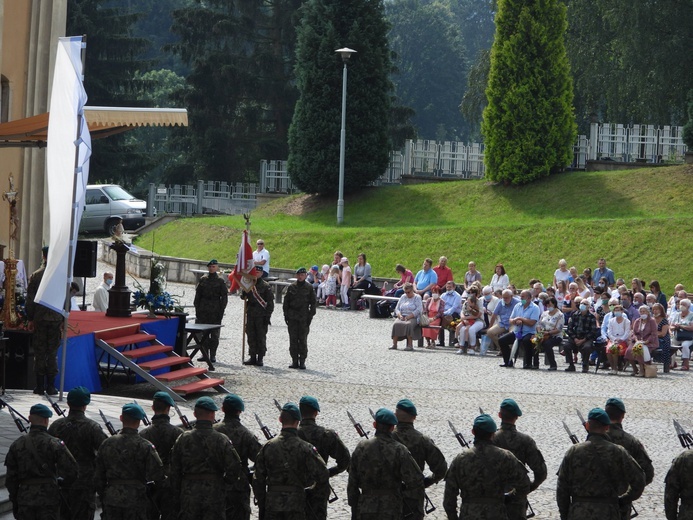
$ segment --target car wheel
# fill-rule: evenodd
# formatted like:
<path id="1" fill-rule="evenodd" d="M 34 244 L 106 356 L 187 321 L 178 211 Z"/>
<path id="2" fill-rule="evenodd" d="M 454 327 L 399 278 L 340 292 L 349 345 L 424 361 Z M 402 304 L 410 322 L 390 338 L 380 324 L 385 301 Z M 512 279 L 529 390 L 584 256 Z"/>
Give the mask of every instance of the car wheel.
<path id="1" fill-rule="evenodd" d="M 115 234 L 116 226 L 117 226 L 119 221 L 118 219 L 113 219 L 113 218 L 107 220 L 105 226 L 105 232 L 108 236 L 112 236 Z"/>

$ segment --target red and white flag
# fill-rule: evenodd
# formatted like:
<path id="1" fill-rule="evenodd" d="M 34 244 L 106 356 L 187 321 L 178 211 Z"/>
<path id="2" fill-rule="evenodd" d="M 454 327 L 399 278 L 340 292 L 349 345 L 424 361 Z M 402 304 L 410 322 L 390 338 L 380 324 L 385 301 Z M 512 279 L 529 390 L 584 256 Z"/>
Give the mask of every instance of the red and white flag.
<path id="1" fill-rule="evenodd" d="M 249 233 L 244 229 L 236 263 L 232 272 L 229 276 L 231 283 L 230 291 L 233 292 L 240 288 L 245 292 L 249 292 L 254 288 L 256 280 L 258 276 L 255 270 L 253 255 L 253 251 L 249 241 Z"/>

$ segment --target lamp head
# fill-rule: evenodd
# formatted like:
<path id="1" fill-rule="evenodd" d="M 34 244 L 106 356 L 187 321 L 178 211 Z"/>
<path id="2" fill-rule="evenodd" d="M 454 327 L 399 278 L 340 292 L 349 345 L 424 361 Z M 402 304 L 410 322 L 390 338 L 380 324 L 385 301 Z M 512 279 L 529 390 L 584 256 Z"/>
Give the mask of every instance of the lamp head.
<path id="1" fill-rule="evenodd" d="M 354 50 L 346 47 L 343 48 L 339 49 L 338 48 L 335 52 L 339 54 L 341 57 L 343 62 L 346 63 L 349 59 L 352 54 L 358 52 Z"/>

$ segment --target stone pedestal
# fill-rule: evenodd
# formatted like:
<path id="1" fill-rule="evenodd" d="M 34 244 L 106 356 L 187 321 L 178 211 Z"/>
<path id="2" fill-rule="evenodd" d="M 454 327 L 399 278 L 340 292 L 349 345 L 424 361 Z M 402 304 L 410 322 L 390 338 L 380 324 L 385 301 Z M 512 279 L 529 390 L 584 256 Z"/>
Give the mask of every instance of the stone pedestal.
<path id="1" fill-rule="evenodd" d="M 110 317 L 130 317 L 131 313 L 130 308 L 131 292 L 125 283 L 126 270 L 125 268 L 126 262 L 125 258 L 127 253 L 130 249 L 128 245 L 123 242 L 117 241 L 108 247 L 116 252 L 116 269 L 114 286 L 109 291 L 109 304 L 106 315 Z"/>

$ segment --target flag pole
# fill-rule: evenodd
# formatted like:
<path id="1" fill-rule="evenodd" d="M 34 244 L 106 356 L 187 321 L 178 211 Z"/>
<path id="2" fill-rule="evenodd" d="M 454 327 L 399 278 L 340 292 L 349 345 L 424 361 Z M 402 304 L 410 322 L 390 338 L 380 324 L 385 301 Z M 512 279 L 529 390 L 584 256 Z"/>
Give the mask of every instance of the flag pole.
<path id="1" fill-rule="evenodd" d="M 242 353 L 241 364 L 245 361 L 246 332 L 247 324 L 248 296 L 246 292 L 246 297 L 244 300 L 243 323 L 242 334 Z M 250 232 L 250 228 L 251 224 L 250 219 L 250 212 L 242 214 L 245 220 L 245 226 L 247 235 L 247 239 L 249 242 Z M 245 266 L 242 267 L 245 268 Z"/>

